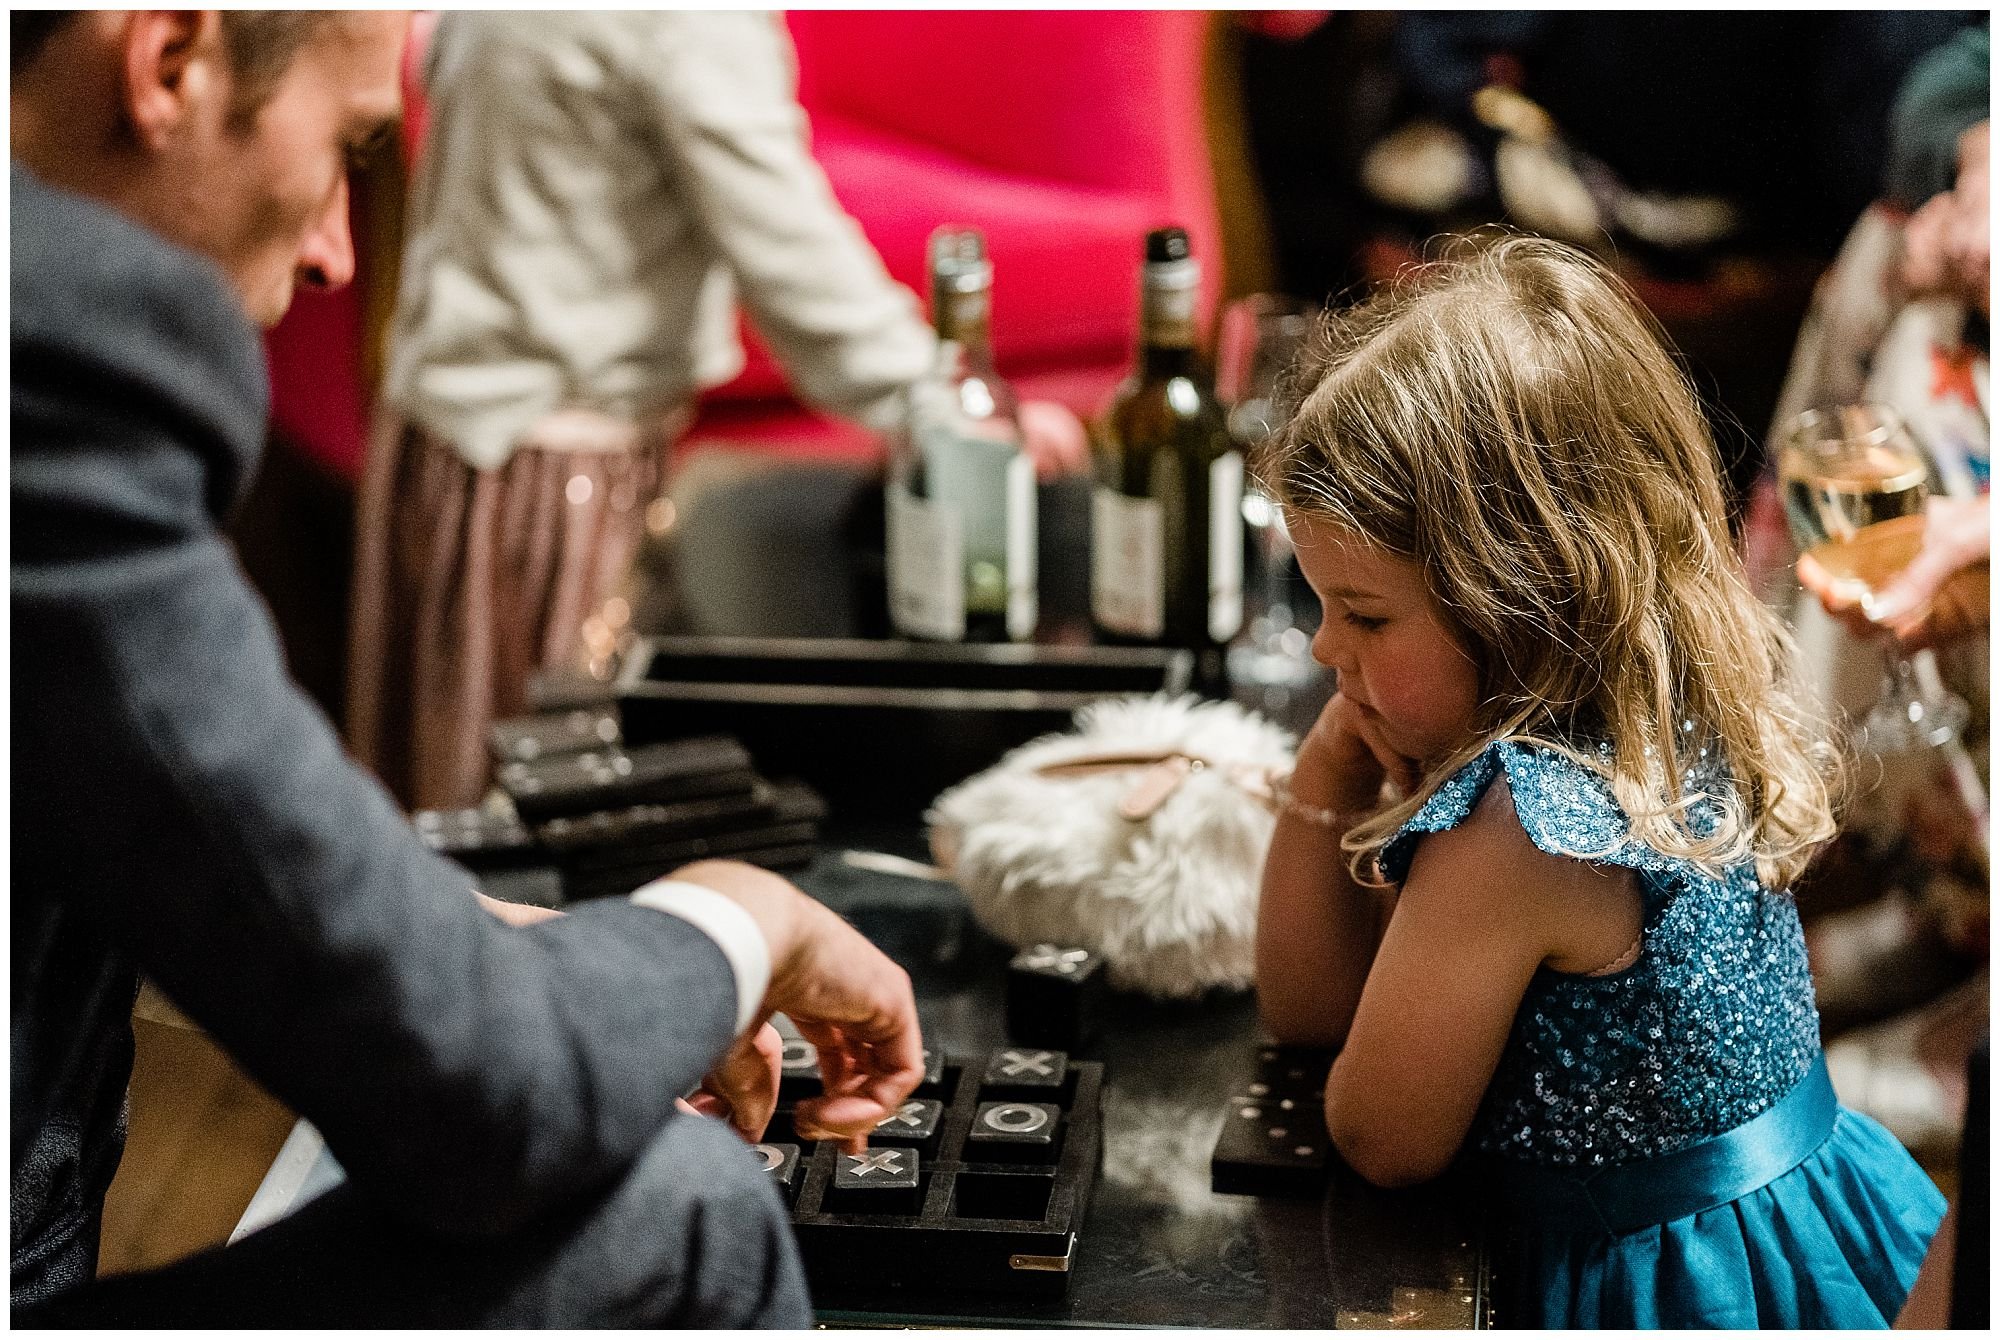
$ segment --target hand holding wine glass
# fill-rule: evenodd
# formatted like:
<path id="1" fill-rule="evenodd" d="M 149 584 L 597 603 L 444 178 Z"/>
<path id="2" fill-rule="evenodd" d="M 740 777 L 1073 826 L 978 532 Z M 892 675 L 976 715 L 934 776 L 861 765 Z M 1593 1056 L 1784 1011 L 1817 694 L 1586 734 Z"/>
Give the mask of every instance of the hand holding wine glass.
<path id="1" fill-rule="evenodd" d="M 1927 460 L 1899 416 L 1882 405 L 1854 404 L 1805 411 L 1791 424 L 1781 444 L 1779 471 L 1788 521 L 1799 545 L 1822 581 L 1821 599 L 1856 606 L 1872 620 L 1877 616 L 1885 593 L 1923 550 L 1926 536 Z M 1941 745 L 1957 737 L 1968 717 L 1966 705 L 1952 694 L 1923 686 L 1892 638 L 1884 638 L 1886 678 L 1882 694 L 1863 719 L 1860 738 L 1868 751 L 1882 753 Z"/>
<path id="2" fill-rule="evenodd" d="M 1900 572 L 1883 584 L 1865 611 L 1861 600 L 1844 590 L 1838 580 L 1810 554 L 1801 555 L 1796 568 L 1801 583 L 1819 598 L 1824 609 L 1858 638 L 1890 633 L 1905 653 L 1949 643 L 1987 628 L 1990 615 L 1990 500 L 1984 496 L 1973 498 L 1931 498 L 1926 501 L 1923 538 L 1915 558 Z"/>
<path id="3" fill-rule="evenodd" d="M 1965 805 L 1983 858 L 1988 804 L 1984 785 L 1960 738 L 1970 713 L 1965 702 L 1935 682 L 1921 679 L 1891 630 L 1914 615 L 1910 596 L 1925 597 L 1927 557 L 1964 543 L 1960 537 L 1929 531 L 1928 461 L 1900 418 L 1884 406 L 1861 404 L 1805 411 L 1791 424 L 1782 443 L 1779 466 L 1788 520 L 1803 553 L 1799 567 L 1828 608 L 1853 606 L 1872 623 L 1886 624 L 1882 638 L 1887 673 L 1880 696 L 1863 718 L 1855 742 L 1865 753 L 1888 755 L 1935 749 L 1944 774 Z"/>

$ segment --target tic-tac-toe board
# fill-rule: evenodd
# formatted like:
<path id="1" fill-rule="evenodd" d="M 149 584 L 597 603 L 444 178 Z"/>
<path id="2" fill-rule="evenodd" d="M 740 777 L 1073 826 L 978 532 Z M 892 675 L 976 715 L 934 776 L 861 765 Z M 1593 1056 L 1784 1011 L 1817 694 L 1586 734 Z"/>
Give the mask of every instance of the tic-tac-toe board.
<path id="1" fill-rule="evenodd" d="M 757 1150 L 787 1201 L 809 1278 L 816 1292 L 899 1289 L 1059 1295 L 1066 1290 L 1101 1146 L 1101 1064 L 1071 1061 L 1062 1051 L 1010 1046 L 982 1056 L 926 1056 L 927 1078 L 896 1113 L 877 1127 L 864 1154 L 851 1156 L 829 1141 L 802 1146 L 792 1125 L 796 1101 L 818 1091 L 817 1059 L 809 1042 L 788 1041 L 779 1109 Z"/>

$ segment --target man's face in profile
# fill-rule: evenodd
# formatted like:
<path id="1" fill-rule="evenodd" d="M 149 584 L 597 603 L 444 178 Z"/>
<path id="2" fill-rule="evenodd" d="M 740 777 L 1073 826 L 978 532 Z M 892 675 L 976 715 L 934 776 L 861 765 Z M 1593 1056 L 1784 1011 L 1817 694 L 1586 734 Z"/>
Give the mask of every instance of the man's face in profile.
<path id="1" fill-rule="evenodd" d="M 348 226 L 348 170 L 353 160 L 381 139 L 400 111 L 398 70 L 409 21 L 406 12 L 351 12 L 330 16 L 302 46 L 266 100 L 244 124 L 231 124 L 226 98 L 213 99 L 195 128 L 193 179 L 185 189 L 188 209 L 177 239 L 221 265 L 254 321 L 274 325 L 288 309 L 297 282 L 333 289 L 353 277 L 354 261 Z"/>

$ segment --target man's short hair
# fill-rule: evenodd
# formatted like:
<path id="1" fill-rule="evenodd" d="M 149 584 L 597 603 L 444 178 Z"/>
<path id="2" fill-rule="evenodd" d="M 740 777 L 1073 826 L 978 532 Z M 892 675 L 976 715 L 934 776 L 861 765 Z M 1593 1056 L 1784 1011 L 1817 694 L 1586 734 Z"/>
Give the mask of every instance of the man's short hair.
<path id="1" fill-rule="evenodd" d="M 221 30 L 233 77 L 231 120 L 238 128 L 245 128 L 272 93 L 298 53 L 326 23 L 341 16 L 333 11 L 224 10 L 221 14 Z"/>
<path id="2" fill-rule="evenodd" d="M 297 54 L 326 21 L 339 15 L 322 11 L 224 10 L 220 14 L 222 36 L 233 79 L 231 122 L 239 128 L 246 126 L 272 93 Z M 33 63 L 51 37 L 80 12 L 76 11 L 10 10 L 10 75 L 17 75 Z"/>
<path id="3" fill-rule="evenodd" d="M 10 75 L 17 75 L 32 64 L 50 37 L 76 15 L 77 11 L 33 10 L 11 9 L 10 14 Z"/>

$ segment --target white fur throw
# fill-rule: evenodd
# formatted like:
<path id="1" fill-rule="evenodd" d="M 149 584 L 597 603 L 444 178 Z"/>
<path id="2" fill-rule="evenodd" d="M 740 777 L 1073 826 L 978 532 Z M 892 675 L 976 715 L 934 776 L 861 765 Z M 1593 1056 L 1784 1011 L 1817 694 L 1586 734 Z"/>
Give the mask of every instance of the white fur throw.
<path id="1" fill-rule="evenodd" d="M 1274 820 L 1267 807 L 1228 777 L 1231 765 L 1288 771 L 1293 761 L 1290 736 L 1234 703 L 1206 702 L 1191 696 L 1108 699 L 1078 710 L 1075 733 L 1048 735 L 1010 751 L 995 766 L 940 794 L 928 816 L 933 853 L 966 894 L 981 926 L 1018 947 L 1044 942 L 1092 950 L 1105 958 L 1111 985 L 1164 998 L 1194 998 L 1213 987 L 1241 990 L 1253 983 L 1257 890 Z M 1145 771 L 1140 767 L 1067 777 L 1041 775 L 1040 767 L 1095 755 L 1181 752 L 1215 764 L 1187 775 L 1148 819 L 1122 818 L 1117 808 Z"/>

